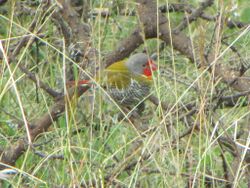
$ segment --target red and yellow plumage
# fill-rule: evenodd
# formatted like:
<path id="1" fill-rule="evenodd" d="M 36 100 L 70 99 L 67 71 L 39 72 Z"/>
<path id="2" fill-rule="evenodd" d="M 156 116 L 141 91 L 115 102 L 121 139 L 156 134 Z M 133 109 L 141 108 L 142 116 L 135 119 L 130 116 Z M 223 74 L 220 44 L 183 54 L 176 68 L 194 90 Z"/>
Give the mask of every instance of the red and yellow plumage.
<path id="1" fill-rule="evenodd" d="M 122 105 L 126 105 L 130 106 L 131 105 L 139 102 L 145 98 L 149 94 L 150 86 L 152 82 L 152 71 L 156 70 L 156 65 L 152 61 L 146 54 L 139 53 L 132 56 L 127 60 L 116 62 L 104 69 L 96 79 L 99 84 L 104 87 L 113 99 L 117 102 Z M 92 84 L 93 82 L 86 80 L 81 80 L 76 83 L 79 84 Z M 69 82 L 70 85 L 75 84 L 74 80 L 73 82 Z"/>

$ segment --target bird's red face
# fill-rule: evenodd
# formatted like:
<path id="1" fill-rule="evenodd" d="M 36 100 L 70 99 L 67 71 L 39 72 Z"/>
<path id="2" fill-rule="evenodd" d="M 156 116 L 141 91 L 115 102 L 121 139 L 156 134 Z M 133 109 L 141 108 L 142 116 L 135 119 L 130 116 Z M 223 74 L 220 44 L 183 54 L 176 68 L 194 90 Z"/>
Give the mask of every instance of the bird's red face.
<path id="1" fill-rule="evenodd" d="M 148 60 L 148 61 L 145 65 L 144 70 L 143 68 L 143 73 L 145 76 L 150 77 L 152 76 L 152 72 L 157 70 L 157 66 L 152 60 Z"/>

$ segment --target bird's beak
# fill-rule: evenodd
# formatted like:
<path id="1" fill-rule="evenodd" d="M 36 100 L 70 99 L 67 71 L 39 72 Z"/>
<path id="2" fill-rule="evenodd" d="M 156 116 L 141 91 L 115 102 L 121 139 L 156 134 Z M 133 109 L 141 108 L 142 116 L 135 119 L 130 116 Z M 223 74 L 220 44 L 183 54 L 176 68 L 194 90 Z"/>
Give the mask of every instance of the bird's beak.
<path id="1" fill-rule="evenodd" d="M 157 65 L 151 60 L 149 60 L 148 63 L 151 68 L 152 71 L 156 71 L 157 69 Z"/>
<path id="2" fill-rule="evenodd" d="M 157 70 L 157 66 L 158 65 L 154 64 L 152 60 L 148 60 L 147 65 L 144 69 L 143 72 L 144 75 L 148 77 L 151 77 L 152 76 L 152 72 Z"/>

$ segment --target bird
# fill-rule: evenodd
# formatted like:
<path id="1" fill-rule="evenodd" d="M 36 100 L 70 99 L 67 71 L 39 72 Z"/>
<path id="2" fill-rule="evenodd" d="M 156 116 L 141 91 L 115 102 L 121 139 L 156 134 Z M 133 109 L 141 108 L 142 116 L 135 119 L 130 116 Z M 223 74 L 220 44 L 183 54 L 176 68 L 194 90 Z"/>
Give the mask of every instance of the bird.
<path id="1" fill-rule="evenodd" d="M 119 61 L 112 64 L 100 72 L 99 76 L 94 79 L 94 82 L 90 80 L 68 81 L 67 84 L 68 86 L 77 85 L 92 84 L 97 83 L 101 85 L 107 92 L 110 96 L 119 106 L 126 107 L 134 107 L 137 105 L 142 104 L 143 109 L 144 111 L 144 104 L 143 102 L 148 95 L 149 95 L 151 86 L 153 81 L 152 80 L 153 71 L 157 71 L 157 65 L 153 61 L 147 54 L 143 53 L 136 53 L 125 60 Z"/>

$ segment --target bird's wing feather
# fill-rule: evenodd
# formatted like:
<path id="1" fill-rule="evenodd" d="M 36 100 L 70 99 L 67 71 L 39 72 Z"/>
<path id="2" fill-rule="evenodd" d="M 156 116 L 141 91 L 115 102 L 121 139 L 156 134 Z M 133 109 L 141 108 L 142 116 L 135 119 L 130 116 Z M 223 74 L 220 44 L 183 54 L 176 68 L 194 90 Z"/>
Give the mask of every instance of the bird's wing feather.
<path id="1" fill-rule="evenodd" d="M 104 70 L 103 73 L 104 76 L 102 78 L 103 80 L 101 82 L 106 84 L 106 87 L 114 87 L 120 89 L 124 89 L 128 87 L 131 83 L 132 79 L 142 82 L 148 83 L 150 82 L 148 77 L 141 75 L 135 75 L 130 72 L 125 64 L 125 61 L 120 61 L 111 65 Z"/>
<path id="2" fill-rule="evenodd" d="M 115 63 L 114 63 L 108 67 L 103 71 L 103 75 L 104 75 L 101 82 L 103 82 L 106 86 L 107 87 L 114 87 L 120 89 L 127 88 L 131 81 L 131 75 L 128 69 L 125 64 L 125 61 L 120 61 Z"/>
<path id="3" fill-rule="evenodd" d="M 124 61 L 119 61 L 114 63 L 107 67 L 104 71 L 107 72 L 129 72 L 129 71 L 126 65 L 125 64 L 126 60 L 122 60 Z"/>

